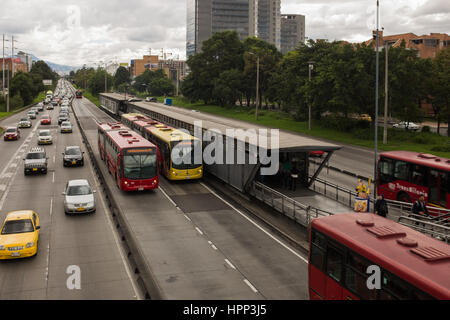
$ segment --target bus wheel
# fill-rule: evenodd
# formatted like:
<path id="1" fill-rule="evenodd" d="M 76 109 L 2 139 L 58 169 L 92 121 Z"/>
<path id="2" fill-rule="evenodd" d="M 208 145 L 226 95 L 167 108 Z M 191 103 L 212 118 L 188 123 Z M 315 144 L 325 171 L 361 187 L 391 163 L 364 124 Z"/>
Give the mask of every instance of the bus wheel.
<path id="1" fill-rule="evenodd" d="M 409 195 L 408 194 L 404 192 L 400 192 L 397 196 L 397 201 L 409 203 L 411 203 L 411 199 Z"/>

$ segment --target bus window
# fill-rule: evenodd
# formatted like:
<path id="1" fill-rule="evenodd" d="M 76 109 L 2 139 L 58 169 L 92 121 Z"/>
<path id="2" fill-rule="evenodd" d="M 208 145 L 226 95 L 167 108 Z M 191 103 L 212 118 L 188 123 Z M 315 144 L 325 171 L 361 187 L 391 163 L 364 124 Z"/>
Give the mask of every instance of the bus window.
<path id="1" fill-rule="evenodd" d="M 328 275 L 333 279 L 338 282 L 340 282 L 342 277 L 343 256 L 341 252 L 334 248 L 329 246 L 327 252 L 327 275 Z"/>
<path id="2" fill-rule="evenodd" d="M 403 281 L 387 271 L 383 271 L 382 278 L 382 287 L 383 291 L 382 296 L 384 295 L 387 300 L 391 296 L 396 299 L 409 299 L 409 293 L 410 287 L 407 282 Z"/>
<path id="3" fill-rule="evenodd" d="M 381 158 L 379 168 L 380 166 L 380 182 L 381 184 L 385 184 L 393 181 L 394 180 L 393 176 L 394 170 L 394 161 L 391 159 Z"/>
<path id="4" fill-rule="evenodd" d="M 370 290 L 367 285 L 367 278 L 368 276 L 366 272 L 368 267 L 374 264 L 356 254 L 352 252 L 349 252 L 345 272 L 345 286 L 359 297 L 365 300 L 376 300 L 376 290 Z"/>
<path id="5" fill-rule="evenodd" d="M 419 165 L 411 164 L 411 169 L 410 167 L 411 175 L 411 182 L 414 184 L 423 186 L 427 186 L 427 182 L 425 178 L 426 176 L 426 167 L 421 166 Z"/>
<path id="6" fill-rule="evenodd" d="M 444 207 L 450 207 L 450 203 L 447 204 L 447 196 L 450 192 L 450 173 L 440 172 L 440 205 Z"/>
<path id="7" fill-rule="evenodd" d="M 310 260 L 312 264 L 313 265 L 317 268 L 322 271 L 324 271 L 325 253 L 326 244 L 326 240 L 324 236 L 320 233 L 316 232 L 318 231 L 313 230 L 312 233 L 311 238 L 312 236 L 311 255 Z"/>
<path id="8" fill-rule="evenodd" d="M 395 164 L 394 177 L 395 179 L 400 180 L 409 181 L 408 172 L 408 166 L 406 162 L 400 161 L 396 161 Z"/>

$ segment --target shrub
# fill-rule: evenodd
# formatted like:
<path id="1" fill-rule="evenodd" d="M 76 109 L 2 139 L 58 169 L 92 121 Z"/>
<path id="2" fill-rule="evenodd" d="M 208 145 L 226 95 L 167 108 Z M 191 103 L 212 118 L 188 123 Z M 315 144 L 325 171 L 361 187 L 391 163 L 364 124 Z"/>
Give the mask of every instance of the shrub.
<path id="1" fill-rule="evenodd" d="M 420 132 L 429 133 L 431 132 L 431 130 L 430 126 L 423 126 L 422 129 L 422 131 Z"/>
<path id="2" fill-rule="evenodd" d="M 450 152 L 450 145 L 448 142 L 447 144 L 437 145 L 431 148 L 432 151 L 443 152 Z"/>
<path id="3" fill-rule="evenodd" d="M 419 144 L 428 144 L 430 141 L 426 136 L 422 135 L 417 135 L 416 137 L 412 138 L 412 142 Z"/>
<path id="4" fill-rule="evenodd" d="M 19 94 L 17 94 L 11 98 L 10 99 L 10 110 L 14 110 L 20 108 L 24 106 L 24 102 L 22 98 Z"/>
<path id="5" fill-rule="evenodd" d="M 332 116 L 328 116 L 321 119 L 321 126 L 325 128 L 337 130 L 343 132 L 352 132 L 356 130 L 363 129 L 370 129 L 370 124 L 368 121 L 352 119 L 350 118 Z"/>

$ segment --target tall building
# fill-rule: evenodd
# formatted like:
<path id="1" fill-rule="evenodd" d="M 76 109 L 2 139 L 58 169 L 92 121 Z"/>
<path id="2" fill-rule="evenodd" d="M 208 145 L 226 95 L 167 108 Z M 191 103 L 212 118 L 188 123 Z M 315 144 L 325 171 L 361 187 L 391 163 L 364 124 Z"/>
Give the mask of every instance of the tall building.
<path id="1" fill-rule="evenodd" d="M 19 57 L 21 61 L 27 65 L 27 71 L 30 72 L 32 67 L 32 57 L 28 54 L 21 51 L 19 51 L 17 55 L 18 59 Z"/>
<path id="2" fill-rule="evenodd" d="M 255 0 L 257 9 L 257 36 L 261 39 L 276 46 L 279 51 L 281 48 L 281 0 Z"/>
<path id="3" fill-rule="evenodd" d="M 208 39 L 215 33 L 230 30 L 236 30 L 241 40 L 247 37 L 256 35 L 257 31 L 257 4 L 258 0 L 187 0 L 187 24 L 186 47 L 186 56 L 188 57 L 193 54 L 200 52 L 203 41 Z"/>
<path id="4" fill-rule="evenodd" d="M 287 14 L 285 15 L 281 15 L 281 52 L 284 54 L 295 49 L 299 43 L 305 43 L 305 16 L 296 14 Z"/>
<path id="5" fill-rule="evenodd" d="M 158 69 L 159 57 L 158 55 L 145 55 L 144 54 L 143 59 L 137 59 L 131 60 L 130 73 L 132 78 L 134 78 L 142 74 L 147 70 L 153 71 Z"/>

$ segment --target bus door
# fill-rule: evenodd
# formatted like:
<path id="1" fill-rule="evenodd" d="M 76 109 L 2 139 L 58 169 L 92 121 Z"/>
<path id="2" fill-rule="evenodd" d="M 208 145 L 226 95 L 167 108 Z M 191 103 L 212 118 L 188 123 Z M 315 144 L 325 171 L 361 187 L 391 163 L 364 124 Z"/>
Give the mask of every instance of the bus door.
<path id="1" fill-rule="evenodd" d="M 446 208 L 450 206 L 449 200 L 450 202 L 449 188 L 448 173 L 442 172 L 435 170 L 431 169 L 429 176 L 429 197 L 428 202 L 441 206 Z"/>

